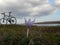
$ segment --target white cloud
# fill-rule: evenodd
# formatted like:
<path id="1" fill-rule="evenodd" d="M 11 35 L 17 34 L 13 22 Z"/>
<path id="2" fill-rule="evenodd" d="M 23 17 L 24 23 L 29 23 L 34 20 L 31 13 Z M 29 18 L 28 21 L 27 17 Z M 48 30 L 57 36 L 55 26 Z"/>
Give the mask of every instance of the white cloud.
<path id="1" fill-rule="evenodd" d="M 16 15 L 16 17 L 18 17 L 19 18 L 21 16 L 25 17 L 25 16 L 42 16 L 42 15 L 48 15 L 54 13 L 56 11 L 57 8 L 55 8 L 55 6 L 52 6 L 48 3 L 48 0 L 0 0 L 0 14 L 1 12 L 8 12 L 8 11 L 12 11 L 14 15 Z M 55 0 L 55 5 L 58 7 L 60 6 L 60 0 Z M 17 16 L 18 15 L 18 16 Z"/>
<path id="2" fill-rule="evenodd" d="M 55 0 L 55 6 L 60 9 L 60 0 Z"/>
<path id="3" fill-rule="evenodd" d="M 2 0 L 0 0 L 0 6 L 3 6 L 1 5 L 6 6 L 5 2 Z"/>

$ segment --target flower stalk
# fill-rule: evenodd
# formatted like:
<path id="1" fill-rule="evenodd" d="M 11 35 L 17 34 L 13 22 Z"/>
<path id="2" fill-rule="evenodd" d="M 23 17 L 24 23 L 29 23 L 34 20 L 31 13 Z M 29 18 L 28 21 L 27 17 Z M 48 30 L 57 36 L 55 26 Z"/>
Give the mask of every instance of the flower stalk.
<path id="1" fill-rule="evenodd" d="M 29 32 L 29 28 L 27 28 L 27 37 L 28 39 Z"/>

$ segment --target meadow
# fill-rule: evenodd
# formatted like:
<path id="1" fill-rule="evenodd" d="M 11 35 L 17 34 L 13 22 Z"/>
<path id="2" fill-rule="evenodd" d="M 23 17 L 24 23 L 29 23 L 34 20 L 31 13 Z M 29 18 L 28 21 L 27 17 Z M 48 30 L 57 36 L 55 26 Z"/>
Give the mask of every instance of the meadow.
<path id="1" fill-rule="evenodd" d="M 27 33 L 26 28 L 24 25 L 0 25 L 0 45 L 60 45 L 60 26 L 34 26 L 30 27 L 29 37 L 27 39 L 26 31 Z"/>

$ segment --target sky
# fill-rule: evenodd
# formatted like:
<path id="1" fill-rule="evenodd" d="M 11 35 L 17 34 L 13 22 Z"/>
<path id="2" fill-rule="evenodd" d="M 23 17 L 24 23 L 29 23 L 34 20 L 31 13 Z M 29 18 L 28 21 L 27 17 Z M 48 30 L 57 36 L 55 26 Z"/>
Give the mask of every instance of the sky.
<path id="1" fill-rule="evenodd" d="M 37 20 L 34 22 L 38 22 L 51 21 L 60 21 L 60 0 L 0 0 L 0 13 L 4 12 L 6 12 L 6 16 L 7 15 L 9 14 L 7 13 L 11 11 L 12 12 L 12 16 L 16 17 L 17 21 L 17 25 L 18 24 L 24 23 L 24 18 L 29 19 L 31 18 L 31 20 L 35 20 L 33 19 Z M 4 17 L 0 14 L 0 18 Z"/>

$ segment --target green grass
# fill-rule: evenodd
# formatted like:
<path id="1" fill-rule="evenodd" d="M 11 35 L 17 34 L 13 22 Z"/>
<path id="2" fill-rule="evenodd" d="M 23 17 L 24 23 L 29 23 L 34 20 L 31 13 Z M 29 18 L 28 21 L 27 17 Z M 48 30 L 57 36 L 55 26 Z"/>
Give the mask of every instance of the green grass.
<path id="1" fill-rule="evenodd" d="M 50 45 L 54 45 L 52 43 L 60 43 L 60 26 L 55 26 L 55 27 L 52 26 L 52 27 L 49 27 L 49 26 L 40 26 L 39 28 L 38 26 L 33 26 L 30 28 L 29 36 L 27 40 L 27 36 L 26 36 L 26 27 L 22 25 L 0 25 L 0 45 L 27 45 L 27 42 L 30 41 L 32 38 L 33 42 L 36 42 L 36 44 L 35 43 L 33 45 L 35 45 L 38 44 L 39 41 L 43 44 L 44 43 L 45 44 L 45 43 L 50 43 L 46 45 L 49 45 L 50 44 Z M 44 40 L 44 41 L 43 40 Z M 32 42 L 32 41 L 31 42 Z M 32 45 L 32 44 L 31 45 Z"/>

